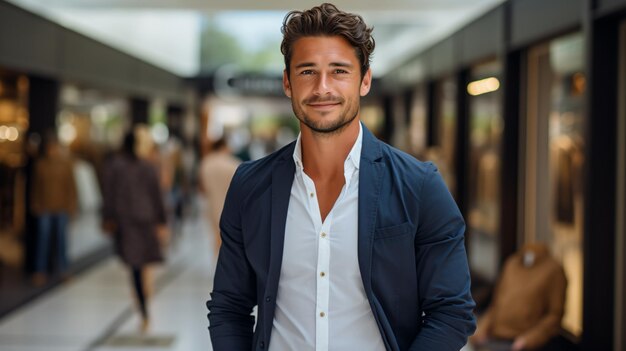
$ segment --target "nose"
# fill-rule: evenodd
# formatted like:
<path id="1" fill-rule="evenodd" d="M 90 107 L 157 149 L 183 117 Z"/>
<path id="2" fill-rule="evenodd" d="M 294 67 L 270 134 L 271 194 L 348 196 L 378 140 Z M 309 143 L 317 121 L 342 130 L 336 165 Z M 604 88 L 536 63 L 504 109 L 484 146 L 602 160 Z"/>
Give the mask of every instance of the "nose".
<path id="1" fill-rule="evenodd" d="M 321 96 L 326 95 L 330 93 L 329 80 L 327 73 L 323 72 L 322 72 L 317 75 L 317 79 L 315 83 L 315 88 L 313 93 L 318 96 Z"/>

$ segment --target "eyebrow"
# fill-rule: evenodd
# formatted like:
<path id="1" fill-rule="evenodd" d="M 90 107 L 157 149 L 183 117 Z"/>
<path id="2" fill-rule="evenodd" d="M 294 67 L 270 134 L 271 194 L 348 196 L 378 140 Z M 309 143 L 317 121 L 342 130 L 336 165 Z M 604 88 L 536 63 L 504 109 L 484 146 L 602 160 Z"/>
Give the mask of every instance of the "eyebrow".
<path id="1" fill-rule="evenodd" d="M 343 62 L 333 62 L 328 66 L 334 67 L 338 67 L 353 68 L 353 65 L 349 63 Z M 315 67 L 316 65 L 315 63 L 309 62 L 304 62 L 295 66 L 294 68 L 299 69 L 297 68 Z"/>

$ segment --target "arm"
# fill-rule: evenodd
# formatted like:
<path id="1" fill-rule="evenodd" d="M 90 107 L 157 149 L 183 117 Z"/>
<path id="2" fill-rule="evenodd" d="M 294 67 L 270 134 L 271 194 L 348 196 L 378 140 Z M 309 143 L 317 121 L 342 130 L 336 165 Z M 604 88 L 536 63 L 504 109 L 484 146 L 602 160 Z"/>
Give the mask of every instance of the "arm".
<path id="1" fill-rule="evenodd" d="M 463 219 L 456 205 L 435 166 L 431 164 L 421 188 L 419 201 L 420 205 L 419 223 L 415 240 L 416 260 L 420 301 L 424 313 L 420 330 L 409 350 L 417 350 L 458 351 L 467 343 L 467 337 L 475 331 L 475 321 L 473 313 L 474 303 L 470 293 L 470 276 L 464 244 L 464 235 L 465 227 Z"/>
<path id="2" fill-rule="evenodd" d="M 503 284 L 503 277 L 508 276 L 507 272 L 512 269 L 514 257 L 512 256 L 507 259 L 501 272 L 500 276 L 494 289 L 490 304 L 485 312 L 480 316 L 475 334 L 469 339 L 472 344 L 477 346 L 483 344 L 491 339 L 492 335 L 492 330 L 494 326 L 494 315 L 496 314 L 497 298 L 501 293 L 500 292 Z"/>
<path id="3" fill-rule="evenodd" d="M 41 170 L 41 165 L 39 160 L 34 163 L 33 170 L 32 185 L 30 197 L 30 204 L 32 213 L 36 215 L 41 215 L 41 199 L 42 195 L 41 193 L 42 189 L 41 178 L 42 177 Z"/>
<path id="4" fill-rule="evenodd" d="M 74 173 L 75 169 L 75 165 L 73 161 L 69 159 L 68 164 L 69 164 L 68 169 L 69 170 L 68 175 L 67 183 L 68 189 L 68 198 L 69 204 L 68 208 L 69 212 L 69 215 L 74 215 L 78 210 L 78 194 L 76 181 Z"/>
<path id="5" fill-rule="evenodd" d="M 249 351 L 252 347 L 254 318 L 251 314 L 253 308 L 256 304 L 256 279 L 245 253 L 241 223 L 242 221 L 240 210 L 241 202 L 240 196 L 241 188 L 238 181 L 238 175 L 236 172 L 227 194 L 220 222 L 220 227 L 222 243 L 217 264 L 211 300 L 207 301 L 210 334 L 214 351 Z"/>
<path id="6" fill-rule="evenodd" d="M 207 171 L 207 165 L 206 156 L 201 162 L 198 171 L 198 190 L 205 196 L 209 195 L 208 194 L 208 188 L 206 182 L 205 176 Z"/>
<path id="7" fill-rule="evenodd" d="M 110 159 L 104 164 L 102 176 L 102 224 L 101 224 L 103 231 L 109 234 L 113 234 L 116 230 L 115 225 L 114 193 L 115 189 L 115 176 L 113 168 L 113 163 Z"/>
<path id="8" fill-rule="evenodd" d="M 470 338 L 470 342 L 474 345 L 480 345 L 486 342 L 490 338 L 491 330 L 493 322 L 493 305 L 487 309 L 487 310 L 479 319 L 477 328 L 475 334 Z"/>
<path id="9" fill-rule="evenodd" d="M 160 184 L 158 170 L 151 165 L 147 168 L 149 172 L 148 177 L 149 184 L 151 189 L 150 193 L 152 197 L 152 202 L 155 207 L 156 225 L 167 225 L 167 218 L 163 196 L 162 191 Z"/>

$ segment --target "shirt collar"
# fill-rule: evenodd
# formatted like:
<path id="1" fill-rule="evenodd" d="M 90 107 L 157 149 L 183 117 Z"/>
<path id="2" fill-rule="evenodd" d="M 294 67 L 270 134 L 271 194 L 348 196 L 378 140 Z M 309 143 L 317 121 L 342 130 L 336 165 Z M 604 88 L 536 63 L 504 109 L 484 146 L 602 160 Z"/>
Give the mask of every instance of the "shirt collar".
<path id="1" fill-rule="evenodd" d="M 359 169 L 360 163 L 360 159 L 362 147 L 363 132 L 361 123 L 359 121 L 359 133 L 357 138 L 355 142 L 344 163 L 345 167 L 347 162 L 351 162 L 353 166 L 357 169 Z M 303 170 L 302 156 L 301 149 L 301 133 L 299 133 L 296 142 L 293 155 L 297 170 Z"/>

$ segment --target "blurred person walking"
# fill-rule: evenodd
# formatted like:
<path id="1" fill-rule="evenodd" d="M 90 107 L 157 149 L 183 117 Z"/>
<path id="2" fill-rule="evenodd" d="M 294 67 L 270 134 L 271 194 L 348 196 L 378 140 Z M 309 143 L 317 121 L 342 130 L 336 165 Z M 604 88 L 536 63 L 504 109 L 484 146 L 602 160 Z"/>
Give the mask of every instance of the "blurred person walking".
<path id="1" fill-rule="evenodd" d="M 220 216 L 221 216 L 228 187 L 235 172 L 241 161 L 233 155 L 224 138 L 221 138 L 214 142 L 209 152 L 203 157 L 200 167 L 200 185 L 209 207 L 206 213 L 206 217 L 210 223 L 215 241 L 214 249 L 217 256 L 221 243 L 219 225 Z"/>
<path id="2" fill-rule="evenodd" d="M 153 165 L 137 155 L 135 133 L 129 132 L 124 139 L 121 152 L 112 158 L 105 167 L 103 181 L 103 229 L 111 234 L 114 241 L 116 252 L 129 269 L 132 277 L 132 283 L 142 318 L 141 329 L 143 333 L 148 329 L 149 323 L 148 302 L 152 289 L 151 283 L 147 276 L 147 268 L 151 264 L 163 261 L 163 257 L 159 234 L 166 231 L 166 215 L 157 171 Z"/>
<path id="3" fill-rule="evenodd" d="M 47 278 L 50 247 L 50 240 L 54 231 L 56 235 L 54 256 L 57 262 L 57 269 L 66 279 L 68 266 L 67 251 L 67 232 L 69 217 L 75 213 L 77 206 L 77 195 L 72 160 L 65 152 L 54 134 L 50 132 L 44 142 L 44 156 L 35 162 L 32 188 L 31 193 L 31 209 L 37 218 L 37 226 L 35 244 L 35 252 L 33 284 L 37 286 L 42 286 L 47 282 Z"/>

